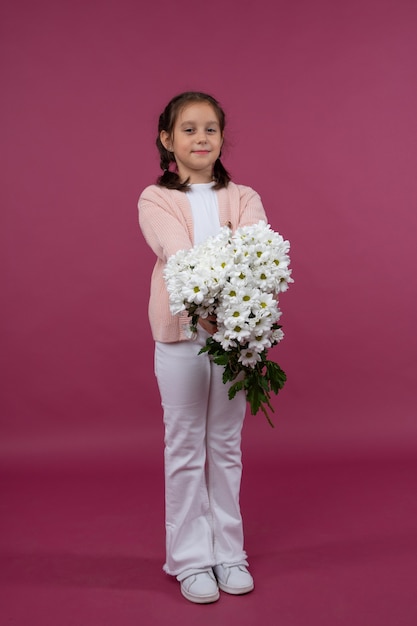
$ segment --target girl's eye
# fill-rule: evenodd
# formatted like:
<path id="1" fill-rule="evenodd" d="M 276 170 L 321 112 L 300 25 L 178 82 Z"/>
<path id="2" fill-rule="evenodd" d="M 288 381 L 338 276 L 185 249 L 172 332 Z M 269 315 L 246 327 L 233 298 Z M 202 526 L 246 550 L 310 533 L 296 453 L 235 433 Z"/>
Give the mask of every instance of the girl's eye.
<path id="1" fill-rule="evenodd" d="M 187 128 L 183 130 L 185 131 L 185 132 L 189 134 L 191 134 L 193 132 L 193 128 Z"/>
<path id="2" fill-rule="evenodd" d="M 216 130 L 215 128 L 211 128 L 207 129 L 207 132 L 211 134 L 213 134 L 217 131 Z"/>

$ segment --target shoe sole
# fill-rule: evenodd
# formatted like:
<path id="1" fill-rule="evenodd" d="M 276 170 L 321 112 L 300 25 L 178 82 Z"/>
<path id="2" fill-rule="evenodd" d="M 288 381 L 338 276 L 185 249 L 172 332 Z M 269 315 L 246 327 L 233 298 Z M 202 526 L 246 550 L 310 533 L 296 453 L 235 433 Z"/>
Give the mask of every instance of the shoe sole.
<path id="1" fill-rule="evenodd" d="M 188 600 L 194 603 L 203 604 L 216 602 L 220 597 L 218 590 L 215 594 L 204 596 L 198 596 L 190 593 L 181 587 L 181 592 L 184 597 Z"/>
<path id="2" fill-rule="evenodd" d="M 234 595 L 243 595 L 251 592 L 254 588 L 254 584 L 243 587 L 242 588 L 230 587 L 228 585 L 222 584 L 218 579 L 218 585 L 220 589 L 221 590 L 226 593 Z"/>

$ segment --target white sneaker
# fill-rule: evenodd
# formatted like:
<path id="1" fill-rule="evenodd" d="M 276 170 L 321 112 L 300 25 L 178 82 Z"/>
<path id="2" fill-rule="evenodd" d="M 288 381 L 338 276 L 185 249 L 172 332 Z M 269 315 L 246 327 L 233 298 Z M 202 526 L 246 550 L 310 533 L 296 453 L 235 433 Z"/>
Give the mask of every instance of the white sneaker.
<path id="1" fill-rule="evenodd" d="M 211 603 L 217 601 L 219 598 L 219 591 L 216 579 L 211 568 L 207 570 L 196 571 L 182 580 L 180 582 L 182 595 L 191 602 L 198 603 Z"/>
<path id="2" fill-rule="evenodd" d="M 236 595 L 248 593 L 254 589 L 254 582 L 252 577 L 245 565 L 239 564 L 241 565 L 233 565 L 229 566 L 225 565 L 217 565 L 213 568 L 219 588 L 223 591 L 227 593 Z"/>

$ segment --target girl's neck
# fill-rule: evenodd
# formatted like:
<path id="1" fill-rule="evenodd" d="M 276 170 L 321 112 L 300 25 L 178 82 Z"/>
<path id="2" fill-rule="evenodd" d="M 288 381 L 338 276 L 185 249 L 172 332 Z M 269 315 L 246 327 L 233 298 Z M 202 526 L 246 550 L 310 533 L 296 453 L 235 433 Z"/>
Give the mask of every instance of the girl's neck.
<path id="1" fill-rule="evenodd" d="M 213 182 L 213 170 L 209 169 L 198 171 L 188 171 L 182 172 L 179 168 L 178 173 L 183 183 L 189 177 L 189 184 L 204 184 Z"/>

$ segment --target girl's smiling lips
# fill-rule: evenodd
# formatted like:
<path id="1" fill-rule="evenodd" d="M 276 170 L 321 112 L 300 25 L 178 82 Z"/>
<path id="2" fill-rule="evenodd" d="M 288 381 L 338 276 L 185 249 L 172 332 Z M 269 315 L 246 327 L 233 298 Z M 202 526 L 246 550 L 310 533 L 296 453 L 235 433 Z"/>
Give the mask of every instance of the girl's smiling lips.
<path id="1" fill-rule="evenodd" d="M 207 150 L 196 150 L 194 151 L 193 152 L 193 153 L 198 154 L 207 154 L 211 151 Z"/>

